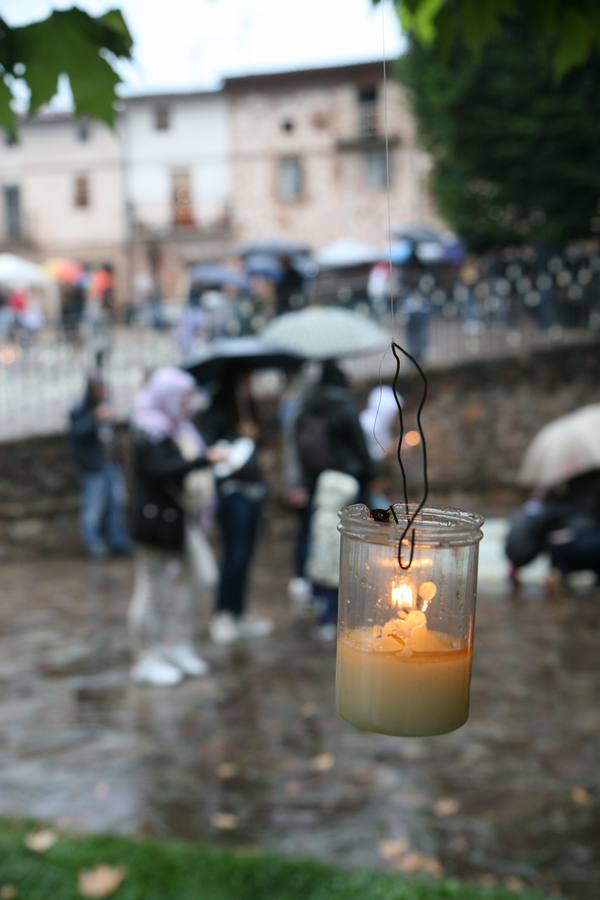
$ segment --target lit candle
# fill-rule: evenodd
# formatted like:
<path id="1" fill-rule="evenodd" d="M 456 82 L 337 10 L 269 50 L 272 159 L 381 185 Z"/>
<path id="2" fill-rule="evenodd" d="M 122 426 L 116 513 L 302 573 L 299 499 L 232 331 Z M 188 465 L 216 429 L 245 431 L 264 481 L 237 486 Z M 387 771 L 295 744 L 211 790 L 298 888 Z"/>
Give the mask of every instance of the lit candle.
<path id="1" fill-rule="evenodd" d="M 433 581 L 422 582 L 415 593 L 414 587 L 405 581 L 392 587 L 388 601 L 389 617 L 383 625 L 369 625 L 353 628 L 341 627 L 338 635 L 336 692 L 338 713 L 357 728 L 398 736 L 422 736 L 446 733 L 460 727 L 468 718 L 472 653 L 470 645 L 457 637 L 428 627 L 426 610 L 438 591 Z"/>

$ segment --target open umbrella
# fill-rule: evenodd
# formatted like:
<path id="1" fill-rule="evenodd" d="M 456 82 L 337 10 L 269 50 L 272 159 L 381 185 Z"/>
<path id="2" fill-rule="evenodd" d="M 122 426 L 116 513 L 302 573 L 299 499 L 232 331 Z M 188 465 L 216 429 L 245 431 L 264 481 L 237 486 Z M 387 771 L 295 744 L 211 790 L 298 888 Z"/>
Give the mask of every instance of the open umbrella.
<path id="1" fill-rule="evenodd" d="M 315 253 L 315 260 L 322 269 L 330 269 L 349 268 L 370 265 L 381 260 L 383 255 L 376 248 L 350 237 L 345 237 L 337 240 Z"/>
<path id="2" fill-rule="evenodd" d="M 237 374 L 243 374 L 261 369 L 276 369 L 293 370 L 302 364 L 303 358 L 298 354 L 259 337 L 248 336 L 244 337 L 217 339 L 209 343 L 206 347 L 183 362 L 182 367 L 191 373 L 199 385 L 206 385 L 220 380 L 226 372 L 233 371 Z"/>
<path id="3" fill-rule="evenodd" d="M 84 273 L 84 269 L 80 264 L 73 260 L 65 258 L 50 258 L 43 265 L 45 272 L 57 281 L 66 284 L 76 284 L 82 277 Z"/>
<path id="4" fill-rule="evenodd" d="M 9 287 L 36 287 L 45 288 L 51 281 L 50 276 L 39 266 L 28 260 L 12 254 L 6 253 L 0 254 L 0 284 Z"/>
<path id="5" fill-rule="evenodd" d="M 410 224 L 402 226 L 395 226 L 392 230 L 392 236 L 395 242 L 392 246 L 393 263 L 402 264 L 414 253 L 422 263 L 460 263 L 465 256 L 465 246 L 455 234 L 439 232 L 426 226 Z"/>
<path id="6" fill-rule="evenodd" d="M 297 312 L 287 313 L 271 321 L 261 333 L 264 339 L 310 359 L 321 360 L 346 356 L 366 355 L 380 351 L 390 344 L 391 336 L 377 324 L 364 316 L 352 311 L 331 307 L 310 307 Z"/>
<path id="7" fill-rule="evenodd" d="M 238 272 L 221 263 L 206 263 L 193 265 L 190 269 L 189 273 L 191 284 L 198 287 L 217 288 L 228 286 L 244 289 L 248 287 L 248 281 L 246 277 Z"/>
<path id="8" fill-rule="evenodd" d="M 257 253 L 246 256 L 245 261 L 246 272 L 248 276 L 259 276 L 271 281 L 279 281 L 283 273 L 282 265 L 278 257 L 274 255 L 265 253 Z"/>
<path id="9" fill-rule="evenodd" d="M 542 488 L 551 488 L 579 475 L 600 468 L 600 403 L 585 406 L 569 414 L 559 417 L 541 429 L 526 452 L 519 475 L 519 481 L 524 484 Z"/>
<path id="10" fill-rule="evenodd" d="M 277 257 L 292 256 L 303 254 L 309 254 L 309 247 L 290 240 L 280 239 L 268 239 L 245 243 L 239 246 L 236 251 L 238 256 L 245 257 L 251 256 L 257 254 L 264 254 Z"/>

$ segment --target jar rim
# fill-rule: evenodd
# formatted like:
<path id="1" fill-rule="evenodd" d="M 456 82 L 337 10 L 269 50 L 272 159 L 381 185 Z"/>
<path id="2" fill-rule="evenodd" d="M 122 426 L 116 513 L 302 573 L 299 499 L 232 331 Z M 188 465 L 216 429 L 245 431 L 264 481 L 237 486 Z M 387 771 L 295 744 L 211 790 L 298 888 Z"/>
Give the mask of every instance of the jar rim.
<path id="1" fill-rule="evenodd" d="M 415 544 L 450 543 L 472 543 L 479 542 L 483 536 L 481 528 L 485 518 L 477 513 L 467 512 L 454 508 L 444 508 L 424 507 L 417 515 L 414 524 Z M 391 516 L 389 522 L 377 521 L 370 517 L 370 509 L 366 505 L 357 503 L 349 505 L 341 509 L 338 514 L 340 521 L 338 528 L 343 533 L 353 534 L 357 536 L 371 536 L 380 540 L 398 541 L 407 525 L 408 519 L 418 506 L 414 503 L 408 505 L 408 516 L 404 502 L 392 504 L 399 523 L 396 523 Z"/>

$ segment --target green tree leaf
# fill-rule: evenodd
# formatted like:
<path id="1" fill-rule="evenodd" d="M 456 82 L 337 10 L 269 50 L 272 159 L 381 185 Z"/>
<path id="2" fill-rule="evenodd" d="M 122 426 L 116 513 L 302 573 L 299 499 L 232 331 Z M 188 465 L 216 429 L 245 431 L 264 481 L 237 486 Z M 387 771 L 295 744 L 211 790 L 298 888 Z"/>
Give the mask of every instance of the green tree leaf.
<path id="1" fill-rule="evenodd" d="M 116 8 L 97 18 L 76 7 L 66 10 L 55 10 L 46 19 L 23 26 L 12 28 L 0 19 L 0 64 L 3 69 L 4 89 L 0 95 L 0 119 L 10 107 L 11 90 L 6 75 L 22 77 L 30 91 L 30 112 L 34 112 L 52 99 L 57 90 L 59 77 L 64 74 L 68 77 L 77 115 L 85 114 L 113 125 L 115 116 L 116 87 L 120 79 L 111 62 L 111 58 L 131 59 L 132 39 L 122 14 Z"/>
<path id="2" fill-rule="evenodd" d="M 0 79 L 0 128 L 5 129 L 10 135 L 15 135 L 16 129 L 16 118 L 11 106 L 12 94 L 8 86 L 4 80 Z"/>
<path id="3" fill-rule="evenodd" d="M 572 68 L 584 62 L 590 53 L 593 36 L 586 19 L 575 10 L 566 10 L 563 21 L 564 25 L 554 57 L 555 75 L 559 80 Z"/>
<path id="4" fill-rule="evenodd" d="M 501 34 L 505 23 L 527 22 L 548 53 L 554 53 L 555 72 L 561 78 L 571 69 L 582 64 L 593 55 L 597 55 L 600 49 L 600 9 L 597 0 L 523 0 L 512 0 L 395 0 L 401 24 L 406 32 L 425 46 L 434 46 L 438 55 L 442 57 L 457 47 L 478 54 Z"/>
<path id="5" fill-rule="evenodd" d="M 424 0 L 413 15 L 413 25 L 415 32 L 423 43 L 427 45 L 431 44 L 435 37 L 435 19 L 444 4 L 445 0 Z"/>

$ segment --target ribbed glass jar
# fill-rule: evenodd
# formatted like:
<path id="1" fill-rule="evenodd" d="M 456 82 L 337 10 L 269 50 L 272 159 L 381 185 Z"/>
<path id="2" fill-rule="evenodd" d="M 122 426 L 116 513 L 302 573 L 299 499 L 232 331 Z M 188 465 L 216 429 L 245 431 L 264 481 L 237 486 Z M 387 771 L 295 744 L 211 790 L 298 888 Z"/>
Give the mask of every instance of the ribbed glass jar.
<path id="1" fill-rule="evenodd" d="M 461 726 L 468 718 L 479 544 L 483 519 L 479 515 L 453 510 L 423 509 L 414 521 L 415 541 L 413 560 L 408 570 L 401 569 L 398 559 L 398 546 L 408 518 L 403 503 L 393 506 L 399 523 L 374 521 L 367 507 L 357 503 L 340 511 L 341 552 L 336 685 L 337 712 L 357 728 L 398 736 L 421 736 L 447 733 Z M 409 560 L 410 546 L 406 538 L 402 548 L 403 563 Z"/>

